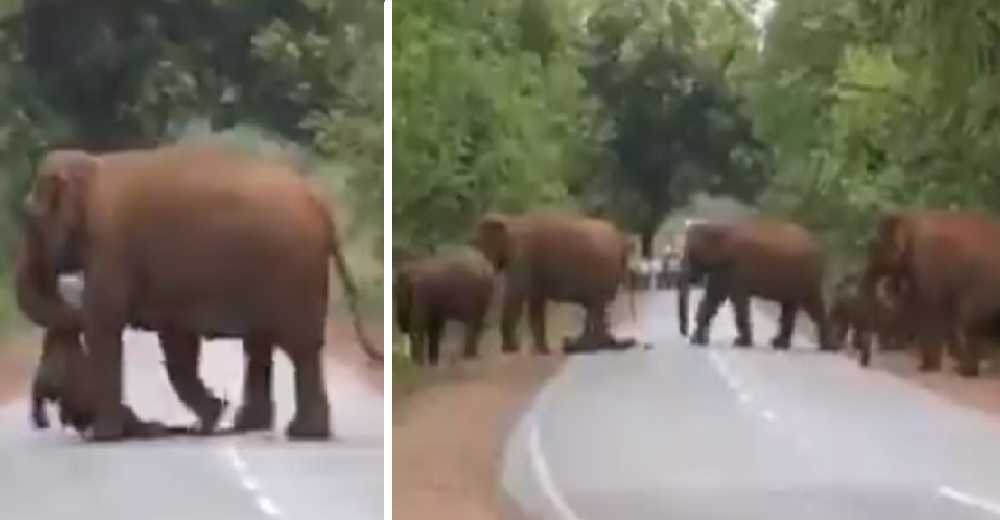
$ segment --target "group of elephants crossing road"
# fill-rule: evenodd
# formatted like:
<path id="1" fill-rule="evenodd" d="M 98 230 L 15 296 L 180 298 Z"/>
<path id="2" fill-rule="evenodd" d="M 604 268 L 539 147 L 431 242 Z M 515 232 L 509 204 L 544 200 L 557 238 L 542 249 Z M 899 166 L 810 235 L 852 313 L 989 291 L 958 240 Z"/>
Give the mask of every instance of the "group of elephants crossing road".
<path id="1" fill-rule="evenodd" d="M 677 306 L 680 334 L 688 335 L 690 285 L 702 282 L 706 291 L 695 312 L 695 328 L 689 339 L 694 346 L 707 344 L 711 322 L 723 302 L 732 303 L 737 333 L 734 346 L 747 347 L 754 343 L 749 308 L 752 297 L 774 302 L 779 308 L 778 331 L 770 344 L 776 349 L 789 349 L 799 311 L 803 311 L 816 326 L 820 351 L 841 350 L 849 334 L 862 366 L 869 364 L 874 343 L 887 350 L 914 343 L 921 354 L 921 370 L 940 369 L 944 344 L 957 360 L 959 373 L 970 377 L 978 374 L 983 343 L 1000 330 L 1000 220 L 984 214 L 964 211 L 905 209 L 879 215 L 864 257 L 837 282 L 828 298 L 823 292 L 828 269 L 824 249 L 813 233 L 797 223 L 771 218 L 752 218 L 730 222 L 700 222 L 689 225 L 685 233 Z M 608 332 L 607 311 L 623 281 L 634 243 L 622 232 L 603 220 L 552 212 L 537 212 L 520 215 L 487 214 L 476 225 L 474 244 L 402 263 L 395 273 L 394 298 L 398 325 L 410 338 L 417 361 L 437 362 L 441 332 L 449 319 L 466 324 L 463 354 L 475 357 L 487 310 L 496 287 L 496 274 L 503 273 L 501 332 L 503 352 L 517 350 L 516 326 L 526 301 L 535 352 L 546 353 L 545 312 L 547 302 L 572 302 L 587 311 L 581 336 L 567 345 L 569 351 L 634 346 L 634 339 L 617 340 Z"/>

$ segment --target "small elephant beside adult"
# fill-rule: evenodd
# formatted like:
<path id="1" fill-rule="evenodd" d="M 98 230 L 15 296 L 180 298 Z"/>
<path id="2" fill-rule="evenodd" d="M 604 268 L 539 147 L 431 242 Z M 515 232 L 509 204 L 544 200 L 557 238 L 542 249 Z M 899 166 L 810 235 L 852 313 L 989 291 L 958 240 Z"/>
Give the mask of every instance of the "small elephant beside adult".
<path id="1" fill-rule="evenodd" d="M 877 220 L 875 233 L 869 244 L 864 283 L 866 293 L 875 293 L 875 280 L 884 277 L 904 286 L 901 301 L 920 349 L 920 370 L 925 371 L 939 370 L 942 364 L 943 345 L 949 345 L 958 359 L 958 372 L 964 376 L 973 377 L 979 374 L 983 339 L 994 335 L 1000 312 L 1000 220 L 985 213 L 915 208 L 886 213 Z"/>
<path id="2" fill-rule="evenodd" d="M 393 296 L 397 323 L 400 331 L 409 336 L 412 356 L 418 364 L 438 364 L 441 337 L 448 322 L 454 321 L 464 325 L 463 357 L 470 358 L 476 357 L 487 313 L 492 300 L 495 283 L 495 272 L 493 267 L 479 251 L 469 246 L 463 246 L 453 250 L 405 261 L 397 270 L 394 277 Z"/>
<path id="3" fill-rule="evenodd" d="M 905 316 L 902 311 L 899 291 L 886 279 L 880 279 L 874 295 L 865 294 L 863 283 L 863 272 L 859 268 L 846 274 L 834 284 L 829 306 L 829 323 L 832 339 L 839 345 L 843 345 L 850 335 L 850 346 L 859 353 L 859 365 L 866 366 L 870 363 L 873 341 L 878 343 L 880 350 L 899 350 L 903 348 L 908 337 L 905 327 Z"/>
<path id="4" fill-rule="evenodd" d="M 371 359 L 381 362 L 382 356 L 362 332 L 354 285 L 344 262 L 330 208 L 293 167 L 204 144 L 179 144 L 148 150 L 125 151 L 96 155 L 74 150 L 54 151 L 43 159 L 26 205 L 27 218 L 35 222 L 57 272 L 84 270 L 82 324 L 88 351 L 88 378 L 93 387 L 93 440 L 117 439 L 126 434 L 127 407 L 122 404 L 122 330 L 130 323 L 161 334 L 169 372 L 186 382 L 178 388 L 181 399 L 205 424 L 218 410 L 218 401 L 195 387 L 201 338 L 242 337 L 247 358 L 242 404 L 237 417 L 237 429 L 250 430 L 272 428 L 274 409 L 271 393 L 273 344 L 285 350 L 294 368 L 296 410 L 287 432 L 290 439 L 330 437 L 329 407 L 320 357 L 328 304 L 330 257 L 343 283 L 361 345 Z"/>
<path id="5" fill-rule="evenodd" d="M 616 339 L 611 334 L 607 315 L 626 274 L 631 245 L 627 237 L 612 224 L 603 220 L 553 211 L 538 211 L 518 215 L 495 213 L 486 214 L 477 223 L 474 241 L 476 246 L 504 277 L 504 288 L 501 313 L 502 352 L 510 353 L 518 350 L 517 325 L 526 303 L 533 340 L 533 351 L 542 354 L 550 353 L 546 336 L 546 305 L 551 302 L 575 303 L 583 307 L 586 315 L 582 334 L 567 345 L 567 350 L 586 350 L 626 348 L 635 344 L 633 339 Z"/>
<path id="6" fill-rule="evenodd" d="M 822 289 L 824 262 L 822 247 L 812 233 L 799 224 L 775 219 L 752 218 L 734 222 L 700 222 L 691 224 L 686 232 L 678 292 L 679 325 L 681 334 L 687 336 L 689 315 L 688 305 L 690 285 L 704 279 L 705 293 L 697 308 L 691 344 L 706 345 L 709 339 L 710 324 L 722 303 L 729 299 L 733 308 L 738 336 L 734 342 L 735 346 L 750 347 L 753 343 L 750 309 L 751 298 L 759 298 L 776 302 L 780 305 L 779 329 L 770 344 L 777 349 L 789 349 L 798 311 L 802 308 L 816 325 L 821 350 L 834 350 L 838 347 L 830 338 Z"/>

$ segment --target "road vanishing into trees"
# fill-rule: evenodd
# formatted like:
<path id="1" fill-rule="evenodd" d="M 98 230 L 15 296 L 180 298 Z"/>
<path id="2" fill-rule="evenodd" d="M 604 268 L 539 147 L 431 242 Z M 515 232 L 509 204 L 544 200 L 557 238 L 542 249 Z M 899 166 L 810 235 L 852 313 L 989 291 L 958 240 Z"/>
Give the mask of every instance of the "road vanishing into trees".
<path id="1" fill-rule="evenodd" d="M 729 309 L 722 309 L 714 322 L 710 347 L 691 347 L 677 332 L 676 292 L 647 293 L 637 327 L 642 338 L 653 341 L 654 349 L 572 356 L 542 390 L 512 433 L 505 451 L 502 484 L 529 517 L 538 520 L 769 520 L 787 518 L 802 520 L 881 520 L 891 518 L 914 520 L 1000 519 L 1000 420 L 952 403 L 883 371 L 861 369 L 851 357 L 817 352 L 814 343 L 798 335 L 790 352 L 774 352 L 768 345 L 777 323 L 754 304 L 755 349 L 730 348 L 735 331 Z M 813 326 L 800 315 L 799 331 Z"/>
<path id="2" fill-rule="evenodd" d="M 284 355 L 276 353 L 274 387 L 278 418 L 274 433 L 206 438 L 184 438 L 87 445 L 71 430 L 60 431 L 53 412 L 54 429 L 38 432 L 30 430 L 25 400 L 0 408 L 0 518 L 22 520 L 178 520 L 327 520 L 333 518 L 376 520 L 383 519 L 383 396 L 365 385 L 351 369 L 331 362 L 326 369 L 336 439 L 331 442 L 289 442 L 282 433 L 294 409 L 292 370 Z M 142 417 L 177 424 L 191 424 L 195 419 L 180 404 L 168 383 L 157 339 L 154 334 L 129 331 L 125 335 L 126 399 Z M 209 387 L 232 402 L 223 424 L 230 425 L 240 398 L 243 367 L 242 347 L 238 340 L 217 340 L 204 343 L 200 372 Z"/>

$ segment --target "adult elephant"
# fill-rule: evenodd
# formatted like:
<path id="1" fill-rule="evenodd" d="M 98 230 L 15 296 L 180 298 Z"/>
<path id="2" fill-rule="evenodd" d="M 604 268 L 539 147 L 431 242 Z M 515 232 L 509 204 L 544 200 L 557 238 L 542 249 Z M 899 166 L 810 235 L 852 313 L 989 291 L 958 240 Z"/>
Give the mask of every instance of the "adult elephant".
<path id="1" fill-rule="evenodd" d="M 925 371 L 939 370 L 942 363 L 942 346 L 946 344 L 952 348 L 953 355 L 959 359 L 958 370 L 963 376 L 972 377 L 979 375 L 981 342 L 993 332 L 1000 312 L 1000 221 L 989 215 L 974 212 L 927 209 L 910 209 L 881 215 L 876 224 L 876 231 L 869 245 L 864 289 L 870 294 L 874 292 L 875 279 L 885 277 L 904 287 L 902 302 L 920 350 L 920 370 Z"/>
<path id="2" fill-rule="evenodd" d="M 493 296 L 495 272 L 488 260 L 476 249 L 465 246 L 458 249 L 404 262 L 395 274 L 393 302 L 396 308 L 396 320 L 401 331 L 409 335 L 413 356 L 419 364 L 434 364 L 438 362 L 441 336 L 448 321 L 456 321 L 466 327 L 462 353 L 465 358 L 476 357 L 487 312 Z"/>
<path id="3" fill-rule="evenodd" d="M 780 305 L 779 330 L 770 343 L 777 349 L 789 349 L 798 311 L 804 310 L 817 327 L 821 350 L 834 350 L 838 347 L 830 338 L 822 292 L 824 262 L 822 248 L 810 232 L 798 224 L 781 220 L 755 218 L 731 223 L 701 222 L 690 225 L 686 233 L 678 295 L 680 333 L 686 336 L 688 331 L 688 305 L 690 285 L 704 279 L 705 293 L 696 312 L 696 327 L 691 337 L 692 345 L 707 345 L 710 324 L 722 303 L 729 299 L 733 307 L 738 334 L 734 346 L 749 347 L 753 344 L 750 315 L 750 299 L 754 297 L 775 301 Z"/>
<path id="4" fill-rule="evenodd" d="M 627 237 L 613 225 L 603 220 L 549 211 L 540 211 L 519 215 L 492 213 L 483 216 L 476 225 L 475 245 L 504 275 L 504 292 L 501 323 L 502 351 L 508 353 L 518 350 L 516 335 L 518 322 L 524 305 L 527 301 L 534 351 L 545 355 L 549 352 L 546 335 L 545 308 L 548 302 L 567 302 L 581 305 L 586 312 L 583 334 L 572 344 L 576 349 L 622 348 L 632 345 L 634 341 L 619 341 L 610 335 L 607 313 L 625 276 L 631 245 Z"/>
<path id="5" fill-rule="evenodd" d="M 122 330 L 130 322 L 160 333 L 174 347 L 166 360 L 187 379 L 196 378 L 199 337 L 243 337 L 247 361 L 242 403 L 235 427 L 245 430 L 271 428 L 273 421 L 271 346 L 277 344 L 287 353 L 295 371 L 296 411 L 286 431 L 291 439 L 330 437 L 329 411 L 320 353 L 323 343 L 329 283 L 328 261 L 331 256 L 343 283 L 361 345 L 372 360 L 382 360 L 361 329 L 354 287 L 342 257 L 330 209 L 294 168 L 283 163 L 264 161 L 208 144 L 179 144 L 148 150 L 126 151 L 95 155 L 75 150 L 57 150 L 44 157 L 26 205 L 28 219 L 34 219 L 57 271 L 84 270 L 83 326 L 88 352 L 89 378 L 94 388 L 92 440 L 110 440 L 126 435 L 126 414 L 122 399 Z M 203 397 L 188 405 L 204 424 L 216 411 L 216 403 Z"/>

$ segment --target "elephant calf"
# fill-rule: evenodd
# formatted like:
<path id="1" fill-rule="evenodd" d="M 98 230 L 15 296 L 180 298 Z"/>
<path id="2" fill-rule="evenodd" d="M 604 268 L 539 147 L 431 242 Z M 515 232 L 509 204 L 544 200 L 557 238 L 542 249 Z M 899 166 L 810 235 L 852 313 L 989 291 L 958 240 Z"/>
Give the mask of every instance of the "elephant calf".
<path id="1" fill-rule="evenodd" d="M 438 363 L 440 339 L 448 319 L 465 324 L 464 358 L 476 357 L 486 314 L 492 299 L 495 273 L 491 264 L 481 253 L 470 247 L 462 247 L 457 250 L 408 261 L 397 270 L 394 282 L 394 300 L 396 308 L 396 320 L 401 331 L 409 335 L 415 360 L 421 364 L 434 364 Z"/>
<path id="2" fill-rule="evenodd" d="M 843 277 L 834 287 L 829 310 L 829 324 L 832 338 L 838 345 L 842 345 L 850 333 L 851 346 L 859 352 L 859 363 L 863 366 L 868 366 L 870 362 L 872 340 L 876 340 L 881 350 L 896 350 L 902 347 L 901 312 L 898 295 L 887 293 L 886 280 L 879 282 L 879 289 L 873 297 L 867 297 L 863 289 L 861 272 L 853 272 Z"/>

